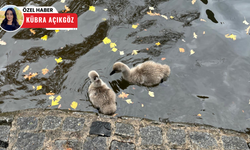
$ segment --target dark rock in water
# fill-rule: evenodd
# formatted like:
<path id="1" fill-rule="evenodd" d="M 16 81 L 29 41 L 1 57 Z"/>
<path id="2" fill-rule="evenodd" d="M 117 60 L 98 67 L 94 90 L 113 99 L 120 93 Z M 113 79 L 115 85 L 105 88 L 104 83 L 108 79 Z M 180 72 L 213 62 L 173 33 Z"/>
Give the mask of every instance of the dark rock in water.
<path id="1" fill-rule="evenodd" d="M 116 149 L 121 150 L 135 150 L 135 145 L 132 143 L 128 143 L 116 141 L 112 141 L 111 146 L 111 150 L 118 150 Z"/>
<path id="2" fill-rule="evenodd" d="M 89 134 L 93 134 L 98 135 L 110 137 L 111 133 L 111 124 L 108 122 L 94 121 L 96 122 L 92 122 L 92 125 L 91 125 Z"/>
<path id="3" fill-rule="evenodd" d="M 83 146 L 83 150 L 105 150 L 107 149 L 107 145 L 106 142 L 107 138 L 105 137 L 94 137 L 96 138 L 87 137 Z"/>

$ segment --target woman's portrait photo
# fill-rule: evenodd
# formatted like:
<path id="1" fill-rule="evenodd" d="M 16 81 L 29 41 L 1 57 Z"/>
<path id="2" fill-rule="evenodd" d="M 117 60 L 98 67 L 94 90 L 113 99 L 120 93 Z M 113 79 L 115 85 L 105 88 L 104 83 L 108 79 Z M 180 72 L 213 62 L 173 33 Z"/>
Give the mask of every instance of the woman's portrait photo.
<path id="1" fill-rule="evenodd" d="M 23 22 L 23 14 L 21 10 L 20 10 L 16 7 L 12 5 L 8 5 L 1 9 L 0 14 L 0 20 L 1 28 L 6 31 L 14 31 L 20 28 Z"/>

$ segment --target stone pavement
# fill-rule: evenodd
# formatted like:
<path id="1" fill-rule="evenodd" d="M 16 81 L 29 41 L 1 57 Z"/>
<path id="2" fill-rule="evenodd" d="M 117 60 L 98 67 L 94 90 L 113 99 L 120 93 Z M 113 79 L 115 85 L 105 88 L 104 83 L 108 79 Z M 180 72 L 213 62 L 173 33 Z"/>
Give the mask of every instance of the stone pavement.
<path id="1" fill-rule="evenodd" d="M 243 133 L 206 126 L 178 123 L 165 123 L 138 118 L 120 117 L 114 117 L 93 113 L 58 110 L 29 109 L 21 111 L 0 114 L 0 150 L 108 150 L 155 150 L 176 150 L 180 149 L 185 150 L 201 150 L 205 149 L 232 150 L 245 150 L 249 149 L 250 136 L 244 133 Z"/>

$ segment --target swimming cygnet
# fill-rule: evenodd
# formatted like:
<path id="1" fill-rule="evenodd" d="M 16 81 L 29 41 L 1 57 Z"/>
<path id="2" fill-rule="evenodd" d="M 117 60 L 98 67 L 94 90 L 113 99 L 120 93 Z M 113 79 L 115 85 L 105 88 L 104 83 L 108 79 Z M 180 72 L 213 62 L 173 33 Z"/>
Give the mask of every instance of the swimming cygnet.
<path id="1" fill-rule="evenodd" d="M 136 84 L 148 86 L 151 86 L 159 84 L 161 82 L 162 82 L 167 79 L 167 78 L 170 74 L 170 68 L 168 65 L 164 64 L 164 65 L 151 61 L 147 61 L 145 62 L 140 64 L 130 69 L 127 65 L 121 62 L 116 62 L 113 66 L 113 71 L 109 74 L 111 75 L 115 73 L 122 72 L 122 74 L 123 78 L 131 83 Z"/>
<path id="2" fill-rule="evenodd" d="M 90 100 L 94 106 L 94 107 L 98 108 L 101 113 L 109 115 L 115 113 L 117 108 L 116 103 L 116 95 L 113 90 L 112 90 L 99 78 L 99 74 L 95 71 L 93 71 L 93 70 L 89 72 L 88 76 L 92 82 L 88 89 Z"/>

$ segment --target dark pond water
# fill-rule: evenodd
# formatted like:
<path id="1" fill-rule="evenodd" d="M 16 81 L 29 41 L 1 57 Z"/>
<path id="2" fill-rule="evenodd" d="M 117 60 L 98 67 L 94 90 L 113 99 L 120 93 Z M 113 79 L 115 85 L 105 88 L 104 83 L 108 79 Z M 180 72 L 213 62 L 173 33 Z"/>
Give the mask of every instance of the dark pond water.
<path id="1" fill-rule="evenodd" d="M 34 36 L 28 29 L 21 29 L 17 32 L 13 33 L 0 32 L 0 38 L 8 44 L 0 46 L 0 111 L 5 112 L 33 108 L 44 108 L 51 104 L 51 100 L 45 94 L 51 91 L 61 96 L 61 109 L 68 109 L 73 100 L 79 103 L 77 110 L 98 112 L 90 103 L 87 92 L 90 82 L 87 75 L 90 70 L 96 70 L 102 78 L 118 95 L 122 92 L 129 93 L 128 99 L 132 100 L 134 104 L 126 104 L 125 99 L 117 98 L 118 108 L 117 112 L 118 116 L 128 116 L 143 117 L 155 120 L 206 124 L 235 130 L 248 131 L 250 120 L 250 37 L 245 30 L 249 25 L 243 24 L 244 18 L 250 23 L 250 15 L 249 10 L 250 0 L 199 0 L 193 5 L 190 0 L 103 0 L 98 1 L 68 0 L 64 4 L 59 1 L 51 0 L 1 0 L 0 5 L 13 4 L 19 6 L 29 5 L 42 6 L 53 6 L 59 11 L 63 11 L 65 4 L 71 9 L 71 13 L 78 13 L 78 31 L 49 31 L 45 29 L 33 29 L 37 32 Z M 130 85 L 121 79 L 121 74 L 109 76 L 114 62 L 121 61 L 131 67 L 147 60 L 152 60 L 170 65 L 172 71 L 169 79 L 164 83 L 149 89 L 155 93 L 155 98 L 150 97 L 146 88 L 134 85 Z M 109 45 L 105 45 L 102 41 L 106 36 L 117 44 L 118 52 L 112 52 Z M 151 16 L 147 14 L 149 7 L 154 7 L 154 12 L 167 16 L 168 20 L 160 16 Z M 27 72 L 38 72 L 38 75 L 30 80 L 23 78 Z M 228 34 L 233 34 L 237 37 L 235 41 L 224 36 Z M 57 64 L 54 59 L 62 56 L 63 63 Z M 41 70 L 46 67 L 50 70 L 48 74 L 43 75 Z M 88 11 L 90 5 L 96 6 L 96 12 Z M 43 85 L 40 91 L 33 90 L 33 86 Z M 21 72 L 28 64 L 31 68 L 25 73 Z M 40 39 L 44 35 L 48 35 L 48 40 L 44 41 Z M 139 50 L 137 55 L 131 55 L 133 50 Z M 133 29 L 132 24 L 139 24 L 137 28 Z M 178 48 L 184 48 L 185 52 L 181 53 Z M 195 50 L 194 54 L 190 56 L 190 50 Z M 120 55 L 119 51 L 124 51 L 125 55 Z M 194 31 L 198 39 L 193 37 Z M 155 46 L 158 41 L 161 45 Z M 104 11 L 105 7 L 109 11 Z M 170 20 L 170 16 L 175 17 Z M 196 116 L 201 113 L 201 117 Z M 207 20 L 205 22 L 199 19 Z"/>

